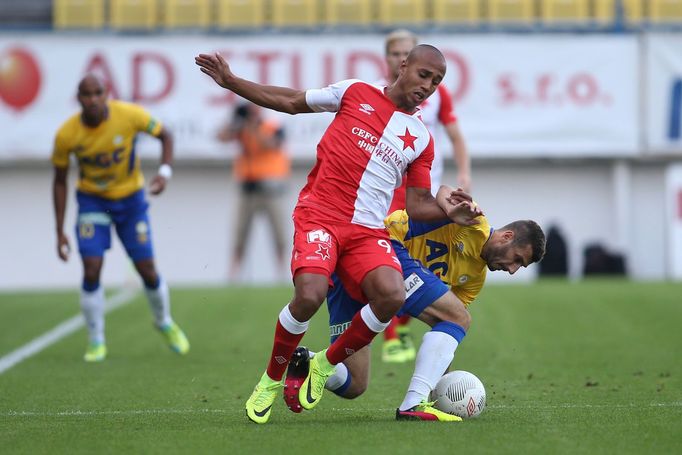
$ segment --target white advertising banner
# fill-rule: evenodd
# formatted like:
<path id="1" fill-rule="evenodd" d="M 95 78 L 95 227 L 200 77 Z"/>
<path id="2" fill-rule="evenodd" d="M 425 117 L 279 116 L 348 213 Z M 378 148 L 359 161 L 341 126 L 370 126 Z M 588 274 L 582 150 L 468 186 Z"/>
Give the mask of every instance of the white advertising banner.
<path id="1" fill-rule="evenodd" d="M 666 175 L 666 195 L 668 246 L 668 262 L 669 278 L 678 280 L 682 280 L 682 164 L 673 164 L 668 167 Z"/>
<path id="2" fill-rule="evenodd" d="M 201 52 L 221 51 L 237 75 L 262 83 L 289 86 L 300 89 L 324 86 L 334 81 L 355 77 L 373 82 L 384 75 L 383 35 L 308 35 L 220 37 L 212 36 L 81 36 L 38 34 L 17 38 L 0 35 L 0 160 L 48 159 L 52 147 L 53 135 L 63 121 L 79 109 L 75 96 L 77 82 L 89 71 L 108 79 L 113 97 L 140 103 L 175 132 L 177 159 L 226 157 L 235 150 L 215 141 L 217 129 L 228 119 L 237 98 L 216 85 L 194 65 L 194 56 Z M 559 36 L 537 35 L 515 36 L 462 36 L 432 35 L 426 41 L 439 47 L 447 58 L 448 70 L 445 81 L 453 96 L 462 127 L 473 157 L 513 157 L 630 156 L 638 152 L 638 54 L 635 36 Z M 286 129 L 288 148 L 293 156 L 313 158 L 316 145 L 332 114 L 279 115 Z M 139 142 L 142 156 L 158 156 L 158 145 L 147 139 Z"/>
<path id="3" fill-rule="evenodd" d="M 646 127 L 647 147 L 652 154 L 682 154 L 682 34 L 647 35 L 646 45 L 647 71 L 647 84 Z"/>

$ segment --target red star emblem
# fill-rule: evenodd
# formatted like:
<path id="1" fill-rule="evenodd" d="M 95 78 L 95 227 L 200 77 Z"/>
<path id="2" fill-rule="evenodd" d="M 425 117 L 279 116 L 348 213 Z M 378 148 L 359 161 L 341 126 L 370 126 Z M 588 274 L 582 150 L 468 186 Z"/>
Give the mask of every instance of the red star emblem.
<path id="1" fill-rule="evenodd" d="M 316 253 L 321 256 L 322 260 L 330 259 L 329 248 L 320 244 L 317 249 Z"/>
<path id="2" fill-rule="evenodd" d="M 403 150 L 404 150 L 409 147 L 414 151 L 416 151 L 414 145 L 414 143 L 417 138 L 416 136 L 412 136 L 410 133 L 408 128 L 406 126 L 406 130 L 403 136 L 398 136 L 403 142 Z"/>

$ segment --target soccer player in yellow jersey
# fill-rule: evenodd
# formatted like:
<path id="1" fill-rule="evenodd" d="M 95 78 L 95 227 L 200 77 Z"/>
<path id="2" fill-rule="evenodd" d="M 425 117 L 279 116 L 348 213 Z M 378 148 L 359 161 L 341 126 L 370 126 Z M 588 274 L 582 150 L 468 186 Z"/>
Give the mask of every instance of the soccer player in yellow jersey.
<path id="1" fill-rule="evenodd" d="M 111 227 L 113 226 L 145 285 L 146 293 L 157 327 L 173 350 L 182 355 L 189 351 L 189 341 L 171 317 L 168 286 L 157 272 L 154 260 L 150 228 L 139 156 L 135 152 L 136 135 L 141 131 L 159 139 L 162 145 L 161 167 L 149 186 L 155 196 L 163 191 L 172 174 L 173 143 L 171 134 L 143 108 L 133 104 L 107 99 L 107 90 L 103 82 L 95 75 L 87 75 L 79 82 L 77 96 L 82 109 L 63 124 L 56 134 L 52 156 L 54 168 L 53 195 L 57 235 L 57 252 L 60 259 L 67 262 L 70 251 L 69 240 L 63 229 L 66 204 L 68 168 L 71 154 L 79 164 L 79 178 L 77 187 L 78 215 L 76 230 L 79 251 L 83 265 L 83 278 L 80 302 L 89 333 L 89 342 L 84 359 L 90 362 L 105 360 L 106 354 L 104 327 L 104 293 L 99 281 L 104 253 L 111 246 Z"/>
<path id="2" fill-rule="evenodd" d="M 487 271 L 501 270 L 513 274 L 520 268 L 541 260 L 545 250 L 545 235 L 535 221 L 525 220 L 515 221 L 497 230 L 493 229 L 483 214 L 478 218 L 479 224 L 464 227 L 448 221 L 423 223 L 410 220 L 406 212 L 401 210 L 392 213 L 384 221 L 390 233 L 392 245 L 401 264 L 406 290 L 406 302 L 397 315 L 409 314 L 427 323 L 432 328 L 424 336 L 416 358 L 415 369 L 405 398 L 396 412 L 396 419 L 444 421 L 456 421 L 462 419 L 436 410 L 428 401 L 430 392 L 453 360 L 455 351 L 472 323 L 467 307 L 474 301 L 484 284 Z M 344 398 L 355 398 L 366 390 L 369 379 L 370 349 L 365 346 L 336 367 L 336 371 L 327 381 L 326 388 Z M 334 286 L 327 295 L 332 341 L 348 327 L 353 316 L 365 304 L 351 299 L 338 279 L 334 279 Z M 308 350 L 299 346 L 291 360 L 284 391 L 285 399 L 291 410 L 301 412 L 297 402 L 289 390 L 295 388 L 308 363 Z M 442 186 L 439 191 L 452 191 L 450 187 Z"/>

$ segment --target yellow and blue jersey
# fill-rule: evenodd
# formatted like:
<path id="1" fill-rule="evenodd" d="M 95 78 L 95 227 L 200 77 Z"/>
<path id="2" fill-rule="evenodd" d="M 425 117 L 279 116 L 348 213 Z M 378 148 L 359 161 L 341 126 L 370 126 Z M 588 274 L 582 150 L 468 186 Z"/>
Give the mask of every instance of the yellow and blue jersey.
<path id="1" fill-rule="evenodd" d="M 140 160 L 135 151 L 136 136 L 140 131 L 158 137 L 163 125 L 151 116 L 146 110 L 137 105 L 120 101 L 112 100 L 107 103 L 108 113 L 103 122 L 93 129 L 83 124 L 80 113 L 73 115 L 61 126 L 56 135 L 52 157 L 53 164 L 58 167 L 69 167 L 69 155 L 73 153 L 78 161 L 80 173 L 78 188 L 82 192 L 113 200 L 121 199 L 134 193 L 144 186 L 144 180 L 140 165 Z"/>
<path id="2" fill-rule="evenodd" d="M 406 247 L 411 257 L 420 261 L 446 284 L 450 286 L 454 294 L 467 306 L 477 297 L 485 281 L 488 266 L 480 256 L 482 248 L 492 233 L 492 229 L 484 216 L 479 216 L 479 225 L 461 226 L 449 220 L 432 223 L 411 221 L 405 210 L 398 210 L 389 215 L 384 221 L 393 240 L 397 240 Z"/>

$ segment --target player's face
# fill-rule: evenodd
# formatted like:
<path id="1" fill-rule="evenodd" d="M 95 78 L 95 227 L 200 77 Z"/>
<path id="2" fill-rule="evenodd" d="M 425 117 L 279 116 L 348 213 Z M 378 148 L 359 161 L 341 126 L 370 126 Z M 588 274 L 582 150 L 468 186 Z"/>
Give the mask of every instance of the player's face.
<path id="1" fill-rule="evenodd" d="M 513 232 L 511 236 L 503 236 L 499 242 L 493 245 L 490 245 L 485 259 L 489 270 L 494 271 L 500 270 L 505 271 L 512 275 L 522 267 L 526 267 L 532 262 L 532 247 L 530 244 L 522 245 L 513 244 Z"/>
<path id="2" fill-rule="evenodd" d="M 388 69 L 388 76 L 390 80 L 395 80 L 398 76 L 401 64 L 407 57 L 414 46 L 414 42 L 410 39 L 401 39 L 391 43 L 387 50 L 385 59 Z"/>
<path id="3" fill-rule="evenodd" d="M 106 103 L 107 93 L 105 87 L 95 79 L 83 81 L 79 87 L 77 98 L 82 108 L 83 114 L 86 118 L 93 120 L 101 120 L 105 113 L 106 109 Z"/>
<path id="4" fill-rule="evenodd" d="M 445 74 L 445 63 L 440 57 L 433 53 L 426 52 L 409 63 L 405 61 L 401 64 L 400 73 L 400 87 L 404 104 L 408 109 L 413 109 L 420 105 L 426 99 L 433 94 L 442 80 Z"/>

